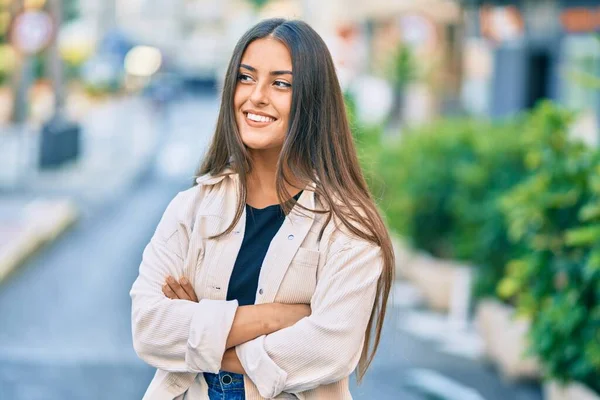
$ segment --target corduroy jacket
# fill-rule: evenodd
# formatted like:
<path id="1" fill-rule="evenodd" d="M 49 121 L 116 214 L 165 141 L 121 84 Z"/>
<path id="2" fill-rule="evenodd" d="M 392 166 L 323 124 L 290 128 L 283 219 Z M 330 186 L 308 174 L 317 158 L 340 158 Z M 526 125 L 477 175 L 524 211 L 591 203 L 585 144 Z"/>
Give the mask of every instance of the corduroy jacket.
<path id="1" fill-rule="evenodd" d="M 357 365 L 363 345 L 366 327 L 374 304 L 378 279 L 382 273 L 383 260 L 380 248 L 350 234 L 332 219 L 320 236 L 326 215 L 301 210 L 296 206 L 289 214 L 271 243 L 261 268 L 255 303 L 310 303 L 312 314 L 292 326 L 237 346 L 235 350 L 245 371 L 244 382 L 247 400 L 268 399 L 332 400 L 352 399 L 348 387 L 349 377 Z M 165 211 L 152 238 L 144 251 L 138 277 L 131 288 L 133 345 L 140 358 L 157 369 L 155 376 L 145 394 L 144 400 L 208 400 L 207 387 L 202 372 L 217 373 L 220 369 L 228 335 L 238 306 L 237 301 L 226 301 L 229 280 L 244 235 L 245 213 L 231 233 L 217 239 L 208 238 L 226 230 L 233 220 L 238 200 L 239 176 L 231 171 L 219 176 L 206 175 L 197 179 L 197 185 L 176 195 Z M 168 274 L 176 278 L 187 277 L 195 288 L 199 303 L 183 300 L 171 300 L 164 295 L 161 288 Z M 320 206 L 311 187 L 306 188 L 297 202 L 311 209 Z"/>

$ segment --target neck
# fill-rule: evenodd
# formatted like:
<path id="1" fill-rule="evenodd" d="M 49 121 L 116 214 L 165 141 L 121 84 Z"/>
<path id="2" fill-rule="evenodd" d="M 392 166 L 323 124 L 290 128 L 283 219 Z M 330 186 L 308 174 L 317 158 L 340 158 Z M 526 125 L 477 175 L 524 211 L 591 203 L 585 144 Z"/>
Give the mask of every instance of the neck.
<path id="1" fill-rule="evenodd" d="M 279 156 L 279 152 L 259 152 L 250 150 L 250 154 L 252 158 L 252 169 L 247 178 L 247 203 L 253 206 L 262 208 L 262 207 L 280 203 L 277 194 L 276 182 L 277 164 Z M 291 196 L 296 194 L 305 187 L 289 173 L 285 175 L 290 179 L 292 184 L 284 183 L 286 189 Z"/>

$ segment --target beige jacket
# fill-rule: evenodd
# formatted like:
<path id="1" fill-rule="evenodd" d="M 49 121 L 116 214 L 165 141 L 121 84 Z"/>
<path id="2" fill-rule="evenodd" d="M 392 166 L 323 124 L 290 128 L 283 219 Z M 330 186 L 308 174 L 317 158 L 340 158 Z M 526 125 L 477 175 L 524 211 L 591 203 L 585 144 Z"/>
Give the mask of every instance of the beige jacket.
<path id="1" fill-rule="evenodd" d="M 246 399 L 280 399 L 325 400 L 351 399 L 348 381 L 359 360 L 383 262 L 380 248 L 354 237 L 330 222 L 319 242 L 319 234 L 325 215 L 301 211 L 296 207 L 287 217 L 271 243 L 262 266 L 255 304 L 276 302 L 311 304 L 312 314 L 290 327 L 236 346 L 236 352 L 246 372 L 244 377 Z M 208 400 L 207 387 L 202 372 L 218 373 L 237 307 L 237 301 L 226 301 L 228 283 L 244 235 L 245 213 L 232 233 L 217 240 L 209 240 L 208 236 L 223 232 L 233 219 L 237 203 L 238 174 L 230 173 L 224 176 L 204 176 L 197 179 L 198 185 L 178 194 L 168 206 L 150 242 L 145 249 L 138 277 L 131 288 L 133 345 L 139 357 L 158 369 L 144 397 L 145 400 L 165 400 L 170 399 Z M 200 303 L 166 298 L 161 289 L 168 274 L 177 278 L 186 276 L 193 284 Z M 316 206 L 314 192 L 305 190 L 298 202 L 313 210 Z"/>

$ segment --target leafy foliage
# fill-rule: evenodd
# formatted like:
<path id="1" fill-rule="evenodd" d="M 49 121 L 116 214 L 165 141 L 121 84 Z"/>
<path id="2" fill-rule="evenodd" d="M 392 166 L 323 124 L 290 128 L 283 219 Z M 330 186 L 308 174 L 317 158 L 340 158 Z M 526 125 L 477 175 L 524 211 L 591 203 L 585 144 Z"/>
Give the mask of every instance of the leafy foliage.
<path id="1" fill-rule="evenodd" d="M 572 139 L 568 133 L 574 115 L 549 103 L 542 103 L 536 110 L 513 120 L 496 123 L 474 120 L 443 120 L 408 133 L 399 144 L 382 145 L 378 135 L 355 126 L 355 133 L 364 169 L 384 188 L 379 205 L 387 216 L 389 225 L 417 248 L 439 257 L 460 259 L 478 267 L 475 291 L 478 296 L 494 294 L 517 306 L 518 311 L 531 319 L 530 350 L 541 360 L 548 376 L 563 381 L 579 381 L 600 394 L 600 152 Z"/>
<path id="2" fill-rule="evenodd" d="M 387 216 L 390 227 L 402 235 L 417 248 L 438 257 L 462 260 L 478 267 L 475 292 L 478 296 L 495 295 L 517 306 L 518 312 L 531 318 L 530 349 L 541 361 L 548 376 L 563 381 L 579 381 L 600 394 L 600 152 L 574 140 L 568 133 L 574 115 L 549 103 L 542 103 L 532 112 L 510 121 L 495 123 L 477 120 L 443 120 L 407 133 L 400 143 L 381 145 L 380 135 L 355 125 L 355 133 L 364 169 L 383 193 L 379 205 Z"/>
<path id="3" fill-rule="evenodd" d="M 519 121 L 496 123 L 472 120 L 444 120 L 427 127 L 423 127 L 409 133 L 399 145 L 382 148 L 377 152 L 377 172 L 385 186 L 381 207 L 386 212 L 391 227 L 404 236 L 417 248 L 438 257 L 458 259 L 478 266 L 475 292 L 477 296 L 494 295 L 497 283 L 503 275 L 506 263 L 521 251 L 508 240 L 506 223 L 499 202 L 499 197 L 520 181 L 526 174 L 523 149 L 520 137 L 523 122 Z"/>
<path id="4" fill-rule="evenodd" d="M 400 44 L 392 55 L 388 69 L 388 75 L 391 82 L 397 87 L 401 87 L 416 80 L 418 77 L 418 71 L 415 57 L 411 48 L 404 44 Z"/>
<path id="5" fill-rule="evenodd" d="M 504 297 L 515 299 L 520 313 L 527 315 L 532 319 L 531 349 L 542 361 L 549 376 L 564 381 L 578 380 L 600 393 L 600 153 L 595 149 L 589 149 L 582 144 L 569 139 L 567 130 L 571 115 L 546 103 L 533 116 L 524 135 L 527 145 L 526 157 L 531 175 L 507 194 L 502 203 L 509 225 L 509 235 L 515 242 L 524 245 L 526 254 L 510 264 L 507 275 L 500 284 L 499 291 Z"/>

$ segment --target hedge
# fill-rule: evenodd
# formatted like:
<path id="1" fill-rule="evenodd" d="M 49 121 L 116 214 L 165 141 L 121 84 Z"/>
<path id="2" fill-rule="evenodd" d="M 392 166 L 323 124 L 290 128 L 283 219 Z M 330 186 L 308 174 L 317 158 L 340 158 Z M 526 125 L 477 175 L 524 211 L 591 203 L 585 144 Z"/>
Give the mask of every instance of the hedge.
<path id="1" fill-rule="evenodd" d="M 391 229 L 397 232 L 416 248 L 438 257 L 462 261 L 476 267 L 475 293 L 477 297 L 495 296 L 516 306 L 518 311 L 532 319 L 530 351 L 538 357 L 549 377 L 563 381 L 579 381 L 600 393 L 600 152 L 570 138 L 568 131 L 574 115 L 550 103 L 542 103 L 535 110 L 512 119 L 497 122 L 469 119 L 445 119 L 405 133 L 397 143 L 382 140 L 382 130 L 377 127 L 363 128 L 352 118 L 359 153 L 367 178 Z"/>

